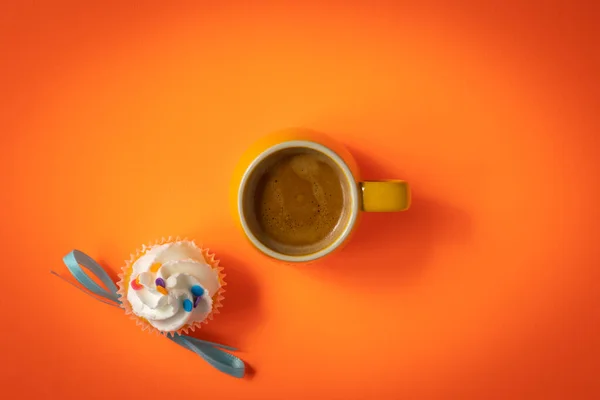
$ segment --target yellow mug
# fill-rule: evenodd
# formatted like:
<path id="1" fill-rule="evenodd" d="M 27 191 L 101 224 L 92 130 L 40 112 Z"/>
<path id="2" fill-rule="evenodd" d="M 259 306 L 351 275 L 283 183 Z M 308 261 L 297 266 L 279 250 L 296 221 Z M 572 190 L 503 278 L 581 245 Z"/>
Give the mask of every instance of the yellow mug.
<path id="1" fill-rule="evenodd" d="M 289 129 L 268 135 L 251 146 L 243 155 L 235 170 L 231 188 L 230 201 L 234 217 L 253 246 L 266 255 L 277 260 L 294 263 L 311 262 L 330 254 L 345 244 L 356 227 L 361 211 L 374 212 L 390 212 L 408 210 L 410 203 L 410 189 L 406 182 L 399 180 L 371 181 L 361 181 L 358 166 L 349 151 L 343 146 L 324 134 L 305 129 Z M 348 190 L 347 199 L 343 204 L 348 217 L 343 220 L 344 225 L 327 246 L 306 254 L 287 254 L 266 245 L 251 227 L 250 219 L 254 217 L 248 210 L 248 203 L 253 201 L 255 188 L 250 184 L 252 175 L 269 159 L 278 152 L 296 148 L 315 151 L 324 156 L 341 171 L 340 176 Z"/>

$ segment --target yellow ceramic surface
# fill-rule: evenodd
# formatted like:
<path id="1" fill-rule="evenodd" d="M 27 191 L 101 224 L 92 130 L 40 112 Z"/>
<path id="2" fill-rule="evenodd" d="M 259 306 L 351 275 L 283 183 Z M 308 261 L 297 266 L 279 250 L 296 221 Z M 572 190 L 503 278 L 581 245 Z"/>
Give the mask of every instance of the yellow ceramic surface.
<path id="1" fill-rule="evenodd" d="M 345 147 L 328 136 L 317 132 L 305 129 L 287 129 L 266 136 L 253 144 L 243 155 L 235 169 L 230 191 L 230 203 L 233 215 L 244 233 L 257 248 L 272 257 L 286 261 L 297 262 L 313 261 L 338 249 L 349 239 L 351 231 L 356 229 L 360 211 L 381 212 L 402 211 L 408 209 L 410 202 L 410 191 L 407 183 L 400 180 L 378 181 L 361 181 L 359 170 L 355 160 L 351 154 Z M 310 142 L 327 148 L 338 156 L 339 160 L 332 159 L 346 171 L 346 177 L 354 182 L 356 189 L 354 201 L 356 206 L 346 236 L 338 243 L 332 244 L 329 248 L 314 254 L 306 256 L 285 256 L 262 248 L 248 231 L 240 212 L 241 192 L 245 177 L 249 175 L 257 164 L 253 165 L 260 156 L 274 147 L 283 145 L 287 142 L 295 142 L 297 141 Z"/>

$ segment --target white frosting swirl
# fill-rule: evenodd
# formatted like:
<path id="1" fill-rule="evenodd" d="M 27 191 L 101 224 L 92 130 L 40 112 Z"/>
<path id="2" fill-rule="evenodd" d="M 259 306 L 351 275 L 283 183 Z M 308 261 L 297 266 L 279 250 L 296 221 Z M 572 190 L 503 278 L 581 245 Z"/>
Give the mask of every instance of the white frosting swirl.
<path id="1" fill-rule="evenodd" d="M 127 291 L 127 299 L 131 306 L 134 314 L 145 319 L 153 326 L 161 331 L 175 331 L 187 325 L 205 320 L 212 310 L 212 297 L 220 287 L 218 272 L 208 265 L 199 248 L 192 242 L 181 241 L 153 246 L 134 262 Z M 191 288 L 196 285 L 200 286 L 205 292 L 198 298 L 192 294 Z M 197 305 L 187 312 L 183 303 L 187 300 Z M 165 284 L 165 290 L 156 286 L 157 278 L 161 278 Z M 190 303 L 186 302 L 188 307 Z"/>

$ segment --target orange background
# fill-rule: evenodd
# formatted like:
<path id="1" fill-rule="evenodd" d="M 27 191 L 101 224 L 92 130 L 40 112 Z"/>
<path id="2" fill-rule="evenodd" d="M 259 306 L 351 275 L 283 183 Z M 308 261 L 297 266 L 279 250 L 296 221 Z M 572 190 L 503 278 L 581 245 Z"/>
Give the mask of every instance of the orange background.
<path id="1" fill-rule="evenodd" d="M 2 306 L 2 391 L 11 398 L 116 398 L 307 399 L 596 399 L 600 397 L 600 277 L 598 183 L 599 120 L 597 7 L 580 2 L 478 2 L 450 5 L 446 2 L 333 2 L 326 6 L 301 2 L 121 2 L 11 1 L 0 5 L 1 180 Z M 230 174 L 243 150 L 265 133 L 297 124 L 325 132 L 348 144 L 367 178 L 405 178 L 414 186 L 413 208 L 408 212 L 392 215 L 366 215 L 356 236 L 344 251 L 318 265 L 299 267 L 281 266 L 257 254 L 236 229 L 226 203 Z M 212 370 L 199 358 L 164 339 L 140 332 L 122 313 L 83 294 L 47 273 L 51 269 L 66 273 L 60 258 L 74 247 L 101 261 L 114 275 L 132 250 L 163 235 L 191 236 L 216 251 L 228 271 L 229 285 L 223 311 L 199 336 L 240 347 L 252 370 L 247 379 L 235 380 Z"/>

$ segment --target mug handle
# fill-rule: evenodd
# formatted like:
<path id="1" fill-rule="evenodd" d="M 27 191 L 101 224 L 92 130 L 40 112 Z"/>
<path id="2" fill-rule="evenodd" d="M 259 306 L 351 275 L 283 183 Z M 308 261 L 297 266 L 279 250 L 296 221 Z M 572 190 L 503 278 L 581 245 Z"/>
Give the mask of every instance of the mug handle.
<path id="1" fill-rule="evenodd" d="M 390 212 L 403 211 L 408 209 L 410 205 L 410 189 L 407 182 L 399 180 L 386 180 L 384 181 L 364 181 L 359 183 L 362 199 L 362 210 L 368 212 Z"/>

